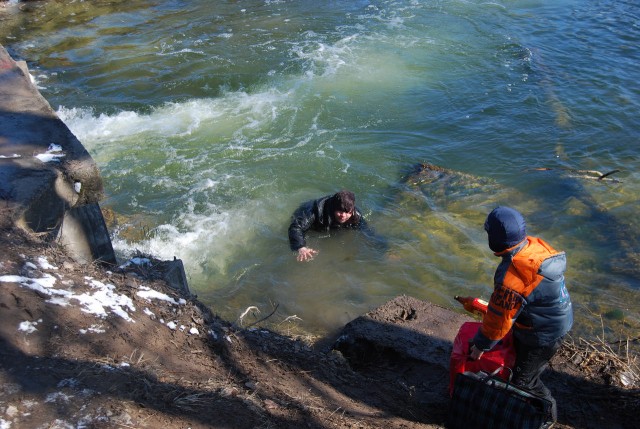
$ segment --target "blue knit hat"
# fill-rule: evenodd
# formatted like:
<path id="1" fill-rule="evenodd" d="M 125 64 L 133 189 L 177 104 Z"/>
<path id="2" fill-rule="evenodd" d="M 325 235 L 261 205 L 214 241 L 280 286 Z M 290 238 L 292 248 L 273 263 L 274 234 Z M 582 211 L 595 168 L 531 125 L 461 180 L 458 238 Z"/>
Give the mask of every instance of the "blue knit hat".
<path id="1" fill-rule="evenodd" d="M 526 238 L 526 224 L 524 218 L 517 210 L 507 207 L 497 207 L 489 214 L 484 224 L 484 228 L 488 235 L 489 246 L 491 250 L 497 253 L 514 246 Z"/>

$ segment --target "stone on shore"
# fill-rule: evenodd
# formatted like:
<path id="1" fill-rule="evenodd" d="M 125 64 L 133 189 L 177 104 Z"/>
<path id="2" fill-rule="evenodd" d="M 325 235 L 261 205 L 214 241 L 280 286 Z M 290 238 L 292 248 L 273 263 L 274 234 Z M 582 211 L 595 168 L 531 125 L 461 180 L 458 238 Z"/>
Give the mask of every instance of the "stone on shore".
<path id="1" fill-rule="evenodd" d="M 89 153 L 57 115 L 32 81 L 25 62 L 13 60 L 4 47 L 0 46 L 0 200 L 0 228 L 17 226 L 30 233 L 44 236 L 49 239 L 58 239 L 79 262 L 87 263 L 97 260 L 115 265 L 116 261 L 108 232 L 98 204 L 103 197 L 103 183 L 97 166 Z"/>
<path id="2" fill-rule="evenodd" d="M 453 341 L 462 323 L 475 320 L 466 315 L 408 296 L 399 296 L 370 312 L 357 318 L 346 325 L 334 346 L 338 350 L 354 365 L 365 364 L 367 359 L 375 359 L 375 355 L 393 353 L 402 357 L 424 362 L 433 365 L 437 365 L 448 370 Z"/>

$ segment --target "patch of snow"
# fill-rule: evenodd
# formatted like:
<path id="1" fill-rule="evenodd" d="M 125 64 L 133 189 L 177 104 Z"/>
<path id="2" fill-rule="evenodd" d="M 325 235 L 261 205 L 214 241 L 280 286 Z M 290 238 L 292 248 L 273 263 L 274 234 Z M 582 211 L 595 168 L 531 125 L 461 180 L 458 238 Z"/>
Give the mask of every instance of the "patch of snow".
<path id="1" fill-rule="evenodd" d="M 128 314 L 127 310 L 134 312 L 135 308 L 131 299 L 124 295 L 117 294 L 115 291 L 115 286 L 111 284 L 105 284 L 88 277 L 86 278 L 94 291 L 92 294 L 86 293 L 77 295 L 69 291 L 54 288 L 57 279 L 48 273 L 44 273 L 42 278 L 30 278 L 21 276 L 11 275 L 0 276 L 0 282 L 5 282 L 16 283 L 47 296 L 52 296 L 47 302 L 53 304 L 64 306 L 71 305 L 71 299 L 80 302 L 82 312 L 94 314 L 102 318 L 106 317 L 109 311 L 117 315 L 130 322 L 135 322 Z"/>
<path id="2" fill-rule="evenodd" d="M 78 295 L 73 295 L 71 298 L 79 301 L 83 307 L 82 311 L 89 313 L 95 314 L 103 318 L 107 316 L 107 310 L 112 310 L 110 311 L 127 321 L 134 322 L 127 312 L 128 309 L 133 312 L 135 308 L 132 301 L 129 297 L 115 293 L 115 286 L 111 284 L 105 284 L 96 280 L 90 279 L 90 286 L 96 291 L 92 294 L 85 293 Z"/>
<path id="3" fill-rule="evenodd" d="M 37 401 L 29 400 L 23 400 L 21 403 L 22 406 L 29 409 L 34 407 L 34 406 L 38 405 L 38 403 Z"/>
<path id="4" fill-rule="evenodd" d="M 59 268 L 55 266 L 50 264 L 45 256 L 41 256 L 37 258 L 38 263 L 42 269 L 51 269 L 56 270 Z"/>
<path id="5" fill-rule="evenodd" d="M 44 403 L 57 402 L 64 402 L 66 403 L 70 401 L 70 399 L 74 396 L 67 395 L 61 392 L 53 392 L 55 393 L 48 394 L 45 399 Z"/>
<path id="6" fill-rule="evenodd" d="M 89 332 L 94 333 L 103 333 L 107 331 L 100 325 L 90 325 L 92 326 L 86 329 L 81 329 L 78 331 L 82 334 L 85 334 Z"/>
<path id="7" fill-rule="evenodd" d="M 24 321 L 19 324 L 18 329 L 20 331 L 22 331 L 28 334 L 35 332 L 37 329 L 36 327 L 38 323 L 36 320 L 36 322 Z"/>
<path id="8" fill-rule="evenodd" d="M 97 393 L 96 391 L 91 389 L 85 388 L 80 391 L 80 396 L 83 397 L 88 398 L 96 395 Z M 87 405 L 83 405 L 84 408 Z"/>
<path id="9" fill-rule="evenodd" d="M 0 276 L 0 282 L 18 283 L 44 295 L 51 295 L 52 293 L 51 289 L 55 284 L 56 278 L 49 274 L 45 273 L 42 278 L 37 279 L 37 278 L 34 279 L 26 277 L 14 275 L 10 275 Z"/>
<path id="10" fill-rule="evenodd" d="M 180 299 L 177 301 L 173 298 L 165 294 L 149 288 L 150 287 L 142 286 L 140 288 L 141 290 L 136 293 L 139 296 L 148 300 L 155 299 L 163 300 L 171 303 L 175 305 L 182 305 L 186 304 L 186 299 Z"/>
<path id="11" fill-rule="evenodd" d="M 57 162 L 61 160 L 59 159 L 66 155 L 62 152 L 62 147 L 54 143 L 51 143 L 48 148 L 48 149 L 45 153 L 36 155 L 35 157 L 44 163 L 51 162 Z"/>
<path id="12" fill-rule="evenodd" d="M 59 158 L 64 156 L 64 154 L 57 154 L 43 153 L 45 154 L 41 154 L 34 156 L 38 159 L 44 163 L 54 162 L 55 161 L 59 161 Z"/>

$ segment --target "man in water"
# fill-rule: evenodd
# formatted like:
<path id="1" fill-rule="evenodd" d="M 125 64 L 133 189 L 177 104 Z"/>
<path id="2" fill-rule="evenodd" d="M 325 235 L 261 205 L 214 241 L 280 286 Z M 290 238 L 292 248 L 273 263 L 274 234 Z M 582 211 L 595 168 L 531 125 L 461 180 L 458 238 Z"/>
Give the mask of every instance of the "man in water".
<path id="1" fill-rule="evenodd" d="M 351 191 L 343 190 L 332 195 L 328 195 L 318 199 L 305 202 L 294 212 L 288 232 L 291 251 L 297 252 L 297 261 L 310 261 L 319 251 L 306 246 L 305 234 L 310 228 L 319 231 L 327 231 L 341 228 L 362 229 L 366 227 L 366 223 L 360 211 L 355 205 L 355 195 Z"/>
<path id="2" fill-rule="evenodd" d="M 471 359 L 479 359 L 485 351 L 491 350 L 512 328 L 516 354 L 512 383 L 545 398 L 550 401 L 553 423 L 557 420 L 556 403 L 548 388 L 540 381 L 540 376 L 546 368 L 549 361 L 559 349 L 563 338 L 572 327 L 573 319 L 572 304 L 565 284 L 566 254 L 557 251 L 540 238 L 527 236 L 524 218 L 517 210 L 507 207 L 498 207 L 489 214 L 484 225 L 490 249 L 502 259 L 494 275 L 494 290 L 489 301 L 488 310 L 483 318 L 482 325 L 472 341 Z"/>

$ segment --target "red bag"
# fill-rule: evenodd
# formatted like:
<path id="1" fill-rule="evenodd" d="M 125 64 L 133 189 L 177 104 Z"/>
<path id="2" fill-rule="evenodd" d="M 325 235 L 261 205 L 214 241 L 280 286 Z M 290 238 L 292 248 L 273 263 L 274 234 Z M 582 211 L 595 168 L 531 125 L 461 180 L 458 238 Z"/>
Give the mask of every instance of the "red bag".
<path id="1" fill-rule="evenodd" d="M 483 371 L 489 374 L 501 367 L 512 369 L 515 363 L 515 352 L 511 330 L 492 350 L 483 353 L 479 360 L 473 360 L 469 359 L 469 351 L 471 342 L 481 325 L 481 322 L 464 322 L 460 328 L 454 340 L 453 347 L 450 359 L 450 375 L 449 394 L 452 395 L 456 374 L 461 373 L 466 371 L 475 372 Z M 497 375 L 506 380 L 509 378 L 510 370 L 503 368 Z"/>

